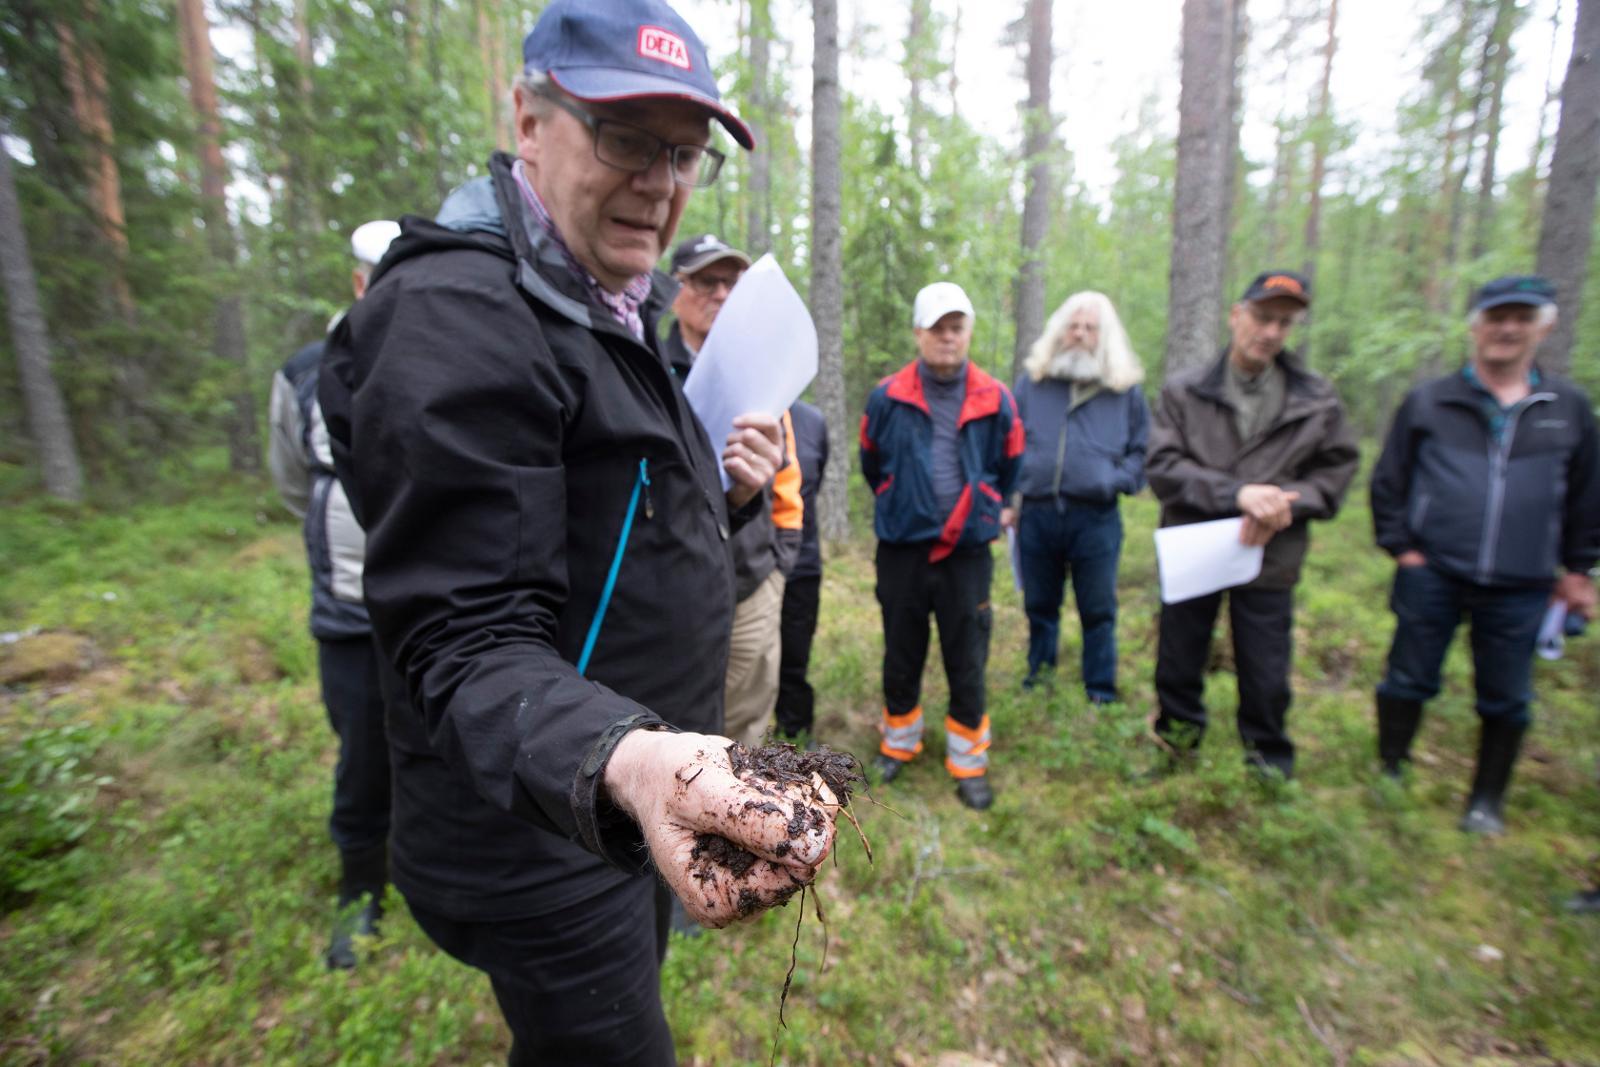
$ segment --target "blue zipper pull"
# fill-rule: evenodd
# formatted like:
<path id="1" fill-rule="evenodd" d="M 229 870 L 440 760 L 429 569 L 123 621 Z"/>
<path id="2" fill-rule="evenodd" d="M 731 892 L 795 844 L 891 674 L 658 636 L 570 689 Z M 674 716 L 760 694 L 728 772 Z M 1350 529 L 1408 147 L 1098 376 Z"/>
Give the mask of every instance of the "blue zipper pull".
<path id="1" fill-rule="evenodd" d="M 640 479 L 644 492 L 645 519 L 653 519 L 654 513 L 653 503 L 650 491 L 650 480 L 648 474 L 648 461 L 645 457 L 639 460 Z"/>

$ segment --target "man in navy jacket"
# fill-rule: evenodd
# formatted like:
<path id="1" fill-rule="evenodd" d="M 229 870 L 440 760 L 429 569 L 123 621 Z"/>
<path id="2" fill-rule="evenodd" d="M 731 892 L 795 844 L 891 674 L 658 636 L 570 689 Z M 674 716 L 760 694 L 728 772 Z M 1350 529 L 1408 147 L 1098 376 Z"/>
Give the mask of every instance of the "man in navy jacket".
<path id="1" fill-rule="evenodd" d="M 936 617 L 950 692 L 946 768 L 956 780 L 961 801 L 975 810 L 987 809 L 994 799 L 987 777 L 990 728 L 984 705 L 985 672 L 992 618 L 989 596 L 993 565 L 990 543 L 998 533 L 1001 505 L 1015 486 L 1024 446 L 1023 426 L 1009 389 L 968 362 L 974 314 L 970 300 L 958 284 L 943 281 L 924 287 L 914 300 L 913 325 L 920 357 L 882 381 L 869 397 L 860 432 L 862 472 L 876 495 L 877 589 L 885 632 L 883 736 L 876 765 L 887 783 L 922 749 L 921 678 L 928 648 L 930 611 Z"/>
<path id="2" fill-rule="evenodd" d="M 1372 478 L 1371 505 L 1377 541 L 1398 563 L 1391 601 L 1398 620 L 1384 678 L 1377 689 L 1378 749 L 1386 773 L 1399 777 L 1420 723 L 1423 704 L 1440 690 L 1440 666 L 1462 615 L 1470 618 L 1481 739 L 1476 771 L 1462 829 L 1474 833 L 1502 833 L 1504 796 L 1530 715 L 1532 657 L 1541 621 L 1553 601 L 1586 618 L 1594 612 L 1597 593 L 1589 572 L 1600 556 L 1600 447 L 1590 401 L 1578 387 L 1534 367 L 1534 354 L 1556 319 L 1555 289 L 1542 277 L 1510 275 L 1485 284 L 1474 296 L 1470 315 L 1473 357 L 1459 372 L 1425 383 L 1409 394 L 1397 413 Z"/>

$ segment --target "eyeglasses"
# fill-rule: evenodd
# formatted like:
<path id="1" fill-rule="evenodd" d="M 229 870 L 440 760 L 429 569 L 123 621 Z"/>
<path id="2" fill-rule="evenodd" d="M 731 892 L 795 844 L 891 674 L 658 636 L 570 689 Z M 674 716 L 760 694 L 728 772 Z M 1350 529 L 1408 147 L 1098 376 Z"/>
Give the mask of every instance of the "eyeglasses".
<path id="1" fill-rule="evenodd" d="M 739 275 L 707 275 L 702 272 L 686 276 L 685 283 L 700 295 L 710 296 L 716 293 L 719 288 L 726 288 L 730 293 L 739 280 Z"/>
<path id="2" fill-rule="evenodd" d="M 556 93 L 545 92 L 539 94 L 567 112 L 586 126 L 593 136 L 595 157 L 602 163 L 627 173 L 643 173 L 649 170 L 664 149 L 669 151 L 671 175 L 678 184 L 694 187 L 708 186 L 716 180 L 725 159 L 724 154 L 711 146 L 691 144 L 673 144 L 638 126 L 615 120 L 598 118 Z"/>

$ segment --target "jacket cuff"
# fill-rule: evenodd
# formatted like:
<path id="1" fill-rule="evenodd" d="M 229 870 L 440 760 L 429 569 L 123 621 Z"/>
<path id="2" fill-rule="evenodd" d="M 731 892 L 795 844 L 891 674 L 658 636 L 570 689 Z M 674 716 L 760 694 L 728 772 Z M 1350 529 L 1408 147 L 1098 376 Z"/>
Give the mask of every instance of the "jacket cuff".
<path id="1" fill-rule="evenodd" d="M 642 832 L 636 823 L 613 803 L 603 787 L 605 768 L 623 737 L 634 729 L 677 730 L 652 713 L 639 712 L 610 724 L 595 741 L 582 763 L 573 784 L 571 804 L 580 842 L 586 848 L 614 866 L 633 873 L 641 873 L 647 869 L 649 858 Z"/>
<path id="2" fill-rule="evenodd" d="M 730 508 L 728 514 L 730 535 L 739 531 L 749 522 L 759 517 L 762 513 L 770 488 L 764 488 L 759 491 L 748 501 L 737 509 Z"/>

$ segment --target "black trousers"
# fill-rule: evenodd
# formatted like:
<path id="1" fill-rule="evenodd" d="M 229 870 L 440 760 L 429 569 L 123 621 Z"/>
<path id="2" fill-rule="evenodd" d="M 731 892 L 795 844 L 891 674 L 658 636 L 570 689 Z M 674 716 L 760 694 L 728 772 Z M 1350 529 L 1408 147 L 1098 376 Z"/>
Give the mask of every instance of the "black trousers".
<path id="1" fill-rule="evenodd" d="M 521 920 L 476 923 L 458 921 L 412 907 L 412 913 L 421 928 L 441 948 L 462 963 L 486 972 L 512 1035 L 510 1067 L 674 1067 L 677 1058 L 660 999 L 659 975 L 667 944 L 671 895 L 655 878 L 640 875 L 597 897 L 554 913 Z"/>
<path id="2" fill-rule="evenodd" d="M 1289 674 L 1292 651 L 1293 590 L 1239 588 L 1161 607 L 1156 685 L 1160 711 L 1156 724 L 1156 733 L 1175 742 L 1197 743 L 1206 728 L 1207 715 L 1203 700 L 1205 668 L 1209 660 L 1214 627 L 1223 596 L 1228 598 L 1239 699 L 1237 720 L 1240 737 L 1251 759 L 1292 775 L 1295 749 L 1284 728 L 1292 697 Z"/>
<path id="3" fill-rule="evenodd" d="M 821 576 L 791 577 L 786 583 L 780 621 L 781 653 L 776 713 L 779 736 L 791 737 L 814 730 L 814 691 L 807 678 L 809 661 L 819 612 Z"/>
<path id="4" fill-rule="evenodd" d="M 329 821 L 330 835 L 342 854 L 361 853 L 385 843 L 390 829 L 391 780 L 389 753 L 375 647 L 369 637 L 344 640 L 318 640 L 318 657 L 322 693 L 331 726 L 339 738 L 339 754 L 335 770 L 332 813 Z"/>
<path id="5" fill-rule="evenodd" d="M 990 597 L 993 560 L 988 544 L 960 549 L 937 563 L 928 561 L 929 544 L 896 544 L 880 542 L 876 553 L 877 595 L 882 613 L 884 632 L 883 688 L 886 708 L 891 715 L 904 715 L 920 705 L 921 683 L 930 638 L 929 613 L 937 622 L 944 665 L 950 692 L 949 717 L 974 730 L 980 726 L 985 712 L 985 676 L 992 625 Z"/>

